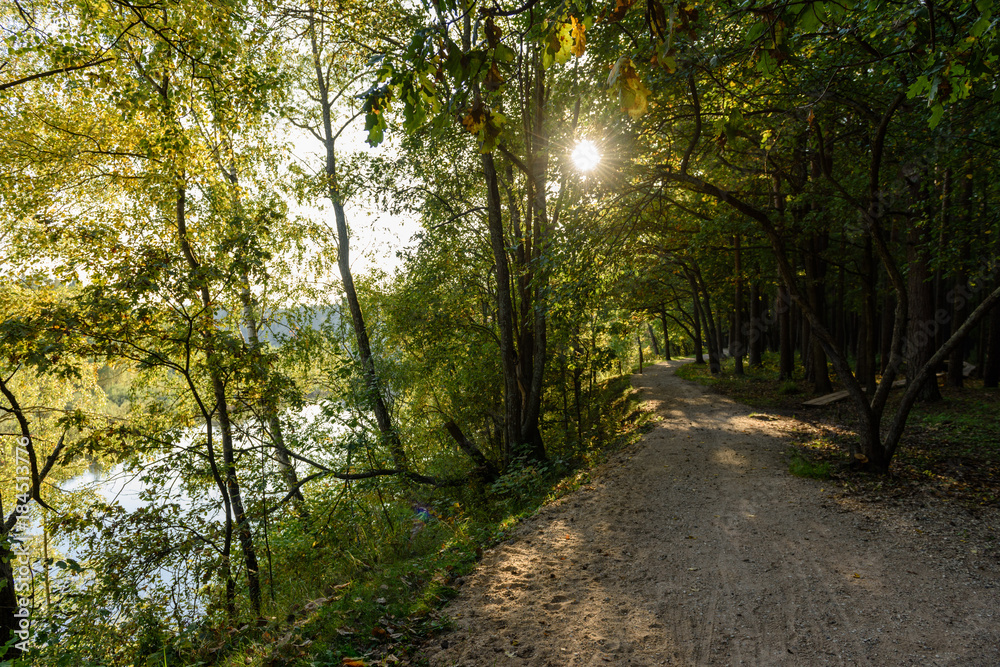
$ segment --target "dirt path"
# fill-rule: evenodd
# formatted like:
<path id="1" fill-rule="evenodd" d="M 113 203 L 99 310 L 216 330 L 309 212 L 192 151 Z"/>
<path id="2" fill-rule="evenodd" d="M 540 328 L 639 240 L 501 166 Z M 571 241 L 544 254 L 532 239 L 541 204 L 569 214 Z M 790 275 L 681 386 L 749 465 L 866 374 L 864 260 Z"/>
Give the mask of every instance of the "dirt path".
<path id="1" fill-rule="evenodd" d="M 831 492 L 830 483 L 796 478 L 786 472 L 787 435 L 794 421 L 766 416 L 674 376 L 678 361 L 649 368 L 633 382 L 662 419 L 641 443 L 605 466 L 592 484 L 548 507 L 519 527 L 515 538 L 488 553 L 448 610 L 456 630 L 436 638 L 424 653 L 432 665 L 842 665 L 1000 665 L 1000 565 L 996 543 L 989 541 L 998 514 L 971 516 L 963 509 L 909 504 L 859 506 Z"/>

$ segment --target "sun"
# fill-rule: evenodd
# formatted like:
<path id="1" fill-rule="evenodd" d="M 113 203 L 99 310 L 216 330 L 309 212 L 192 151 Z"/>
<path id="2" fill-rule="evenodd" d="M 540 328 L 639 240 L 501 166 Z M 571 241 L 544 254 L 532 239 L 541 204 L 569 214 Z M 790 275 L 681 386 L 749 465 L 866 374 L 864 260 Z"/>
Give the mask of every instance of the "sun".
<path id="1" fill-rule="evenodd" d="M 577 169 L 582 172 L 590 172 L 596 168 L 600 162 L 601 157 L 597 146 L 591 140 L 583 140 L 578 142 L 572 153 L 572 159 Z"/>

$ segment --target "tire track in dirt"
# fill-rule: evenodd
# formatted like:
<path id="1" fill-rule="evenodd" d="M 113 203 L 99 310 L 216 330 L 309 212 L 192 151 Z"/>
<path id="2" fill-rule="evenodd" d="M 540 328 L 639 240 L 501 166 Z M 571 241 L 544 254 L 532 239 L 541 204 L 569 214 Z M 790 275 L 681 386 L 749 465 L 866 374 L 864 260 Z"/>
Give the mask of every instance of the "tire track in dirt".
<path id="1" fill-rule="evenodd" d="M 542 510 L 518 527 L 514 538 L 488 553 L 446 612 L 454 619 L 455 629 L 434 639 L 418 656 L 433 665 L 567 665 L 1000 665 L 1000 571 L 996 551 L 958 558 L 954 549 L 923 538 L 919 551 L 901 509 L 898 521 L 871 519 L 815 481 L 795 478 L 786 473 L 787 433 L 798 423 L 782 417 L 753 415 L 750 409 L 672 375 L 679 361 L 652 366 L 632 380 L 661 421 L 636 446 L 617 455 L 594 474 L 594 482 Z"/>

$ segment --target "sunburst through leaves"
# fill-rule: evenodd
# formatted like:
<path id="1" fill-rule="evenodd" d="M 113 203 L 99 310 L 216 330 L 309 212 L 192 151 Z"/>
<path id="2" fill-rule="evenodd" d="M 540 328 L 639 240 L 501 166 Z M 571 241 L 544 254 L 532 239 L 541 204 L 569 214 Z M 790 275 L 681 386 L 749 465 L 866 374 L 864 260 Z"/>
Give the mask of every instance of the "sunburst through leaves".
<path id="1" fill-rule="evenodd" d="M 589 172 L 594 170 L 600 162 L 601 158 L 599 150 L 592 140 L 583 140 L 578 142 L 572 153 L 572 159 L 577 169 L 582 172 Z"/>

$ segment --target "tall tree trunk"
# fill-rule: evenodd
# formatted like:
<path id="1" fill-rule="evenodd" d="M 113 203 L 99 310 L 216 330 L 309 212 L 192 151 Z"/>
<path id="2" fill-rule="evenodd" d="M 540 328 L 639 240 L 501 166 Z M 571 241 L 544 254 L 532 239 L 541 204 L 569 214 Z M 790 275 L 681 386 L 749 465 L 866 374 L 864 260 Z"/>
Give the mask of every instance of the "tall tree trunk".
<path id="1" fill-rule="evenodd" d="M 570 420 L 568 390 L 568 362 L 569 352 L 568 348 L 564 348 L 558 356 L 559 360 L 559 371 L 560 377 L 559 390 L 562 398 L 563 426 L 563 436 L 566 442 L 571 442 L 570 433 Z"/>
<path id="2" fill-rule="evenodd" d="M 842 227 L 841 232 L 840 256 L 841 260 L 838 269 L 838 276 L 836 297 L 832 315 L 834 324 L 834 337 L 839 348 L 850 349 L 847 343 L 849 337 L 847 327 L 847 315 L 845 307 L 846 278 L 845 271 L 845 263 L 842 259 L 847 256 L 846 245 L 846 235 Z"/>
<path id="3" fill-rule="evenodd" d="M 970 295 L 966 293 L 967 272 L 961 263 L 956 267 L 954 288 L 950 294 L 953 307 L 952 326 L 953 331 L 961 326 L 968 311 L 968 299 Z M 964 382 L 964 362 L 969 350 L 969 342 L 963 341 L 953 352 L 949 357 L 947 382 L 950 387 L 962 387 Z M 969 164 L 967 174 L 970 178 L 963 179 L 965 183 L 960 199 L 960 209 L 967 229 L 971 229 L 974 221 L 974 213 L 972 209 L 973 189 L 972 168 Z M 971 256 L 969 244 L 965 243 L 963 247 L 962 258 Z M 944 213 L 946 224 L 948 212 L 946 207 Z"/>
<path id="4" fill-rule="evenodd" d="M 991 314 L 988 324 L 988 332 L 984 367 L 983 372 L 983 382 L 985 388 L 997 388 L 1000 383 L 1000 308 L 995 308 Z"/>
<path id="5" fill-rule="evenodd" d="M 519 369 L 515 351 L 513 326 L 514 312 L 511 296 L 511 283 L 506 240 L 502 221 L 500 197 L 497 177 L 492 153 L 483 153 L 481 159 L 487 192 L 487 214 L 490 242 L 493 254 L 497 285 L 497 319 L 501 364 L 504 381 L 504 401 L 505 409 L 504 422 L 505 440 L 504 444 L 503 467 L 507 468 L 521 445 L 521 393 L 518 382 Z"/>
<path id="6" fill-rule="evenodd" d="M 995 308 L 990 315 L 988 322 L 983 322 L 983 337 L 981 370 L 985 388 L 997 388 L 1000 383 L 1000 308 Z M 983 187 L 980 199 L 980 219 L 987 219 L 988 213 L 996 206 L 989 197 L 990 189 L 987 178 L 983 183 Z M 1000 255 L 1000 234 L 994 237 L 994 256 Z M 993 286 L 1000 284 L 999 280 L 994 280 Z"/>
<path id="7" fill-rule="evenodd" d="M 725 355 L 724 353 L 726 349 L 723 344 L 729 339 L 724 333 L 730 329 L 723 329 L 724 322 L 722 318 L 714 318 L 714 313 L 711 314 L 716 324 L 716 346 L 719 361 L 721 362 Z"/>
<path id="8" fill-rule="evenodd" d="M 826 248 L 827 241 L 825 232 L 821 234 L 815 234 L 811 237 L 809 251 L 805 258 L 807 286 L 807 293 L 811 308 L 822 323 L 825 306 L 823 287 L 826 274 L 826 263 L 821 254 Z M 812 365 L 812 376 L 815 392 L 821 394 L 831 393 L 832 389 L 828 368 L 827 357 L 819 336 L 810 336 L 810 361 Z"/>
<path id="9" fill-rule="evenodd" d="M 264 420 L 267 425 L 272 445 L 282 478 L 288 491 L 295 501 L 296 508 L 300 515 L 305 515 L 304 498 L 301 492 L 297 475 L 286 446 L 278 412 L 277 402 L 270 396 L 270 392 L 265 391 L 261 407 Z M 245 272 L 242 277 L 245 286 L 241 293 L 241 301 L 243 309 L 244 324 L 248 332 L 248 339 L 251 355 L 258 359 L 261 353 L 253 300 L 250 290 L 248 277 Z M 259 377 L 258 382 L 267 378 Z M 261 368 L 260 375 L 265 374 Z"/>
<path id="10" fill-rule="evenodd" d="M 356 290 L 350 265 L 350 240 L 338 178 L 335 145 L 339 132 L 334 131 L 332 121 L 333 104 L 318 44 L 315 13 L 310 9 L 310 39 L 322 118 L 322 136 L 325 148 L 326 193 L 334 208 L 337 237 L 337 260 L 357 345 L 369 398 L 382 439 L 387 444 L 395 468 L 413 478 L 398 431 L 395 427 L 383 394 L 384 390 L 376 369 L 366 325 Z"/>
<path id="11" fill-rule="evenodd" d="M 664 304 L 660 304 L 659 311 L 660 318 L 663 329 L 664 339 L 664 356 L 666 360 L 671 360 L 670 342 L 666 311 Z"/>
<path id="12" fill-rule="evenodd" d="M 742 266 L 741 237 L 737 234 L 735 238 L 735 264 L 734 268 L 736 283 L 735 287 L 734 330 L 734 335 L 732 355 L 734 359 L 734 371 L 737 376 L 744 376 L 743 359 L 744 352 L 743 345 L 743 289 Z"/>
<path id="13" fill-rule="evenodd" d="M 940 216 L 937 231 L 936 247 L 932 256 L 941 257 L 945 251 L 945 231 L 950 225 L 950 216 L 952 193 L 952 170 L 950 166 L 944 168 L 942 173 L 940 167 L 936 167 L 935 172 L 940 175 L 941 181 L 940 195 L 934 192 L 940 204 Z M 934 266 L 932 288 L 933 308 L 935 313 L 945 309 L 944 292 L 945 277 L 939 262 Z M 936 330 L 932 351 L 938 349 L 949 336 L 950 332 L 955 330 L 961 323 L 951 322 L 940 323 Z"/>
<path id="14" fill-rule="evenodd" d="M 799 340 L 800 357 L 805 374 L 805 379 L 810 382 L 815 382 L 815 367 L 812 363 L 812 353 L 811 328 L 809 319 L 802 314 L 799 308 L 796 308 L 796 313 L 800 325 L 799 330 L 800 342 Z"/>
<path id="15" fill-rule="evenodd" d="M 261 615 L 261 594 L 259 568 L 250 525 L 244 506 L 237 474 L 234 445 L 232 437 L 232 430 L 224 385 L 217 372 L 213 372 L 211 377 L 222 439 L 226 489 L 232 504 L 236 530 L 243 554 L 247 573 L 248 591 L 255 618 Z"/>
<path id="16" fill-rule="evenodd" d="M 763 366 L 762 356 L 765 334 L 761 314 L 762 298 L 760 292 L 759 280 L 755 278 L 751 283 L 750 290 L 750 324 L 748 354 L 748 362 L 751 368 L 759 368 Z"/>
<path id="17" fill-rule="evenodd" d="M 532 323 L 533 338 L 531 349 L 521 348 L 520 353 L 522 358 L 531 355 L 531 375 L 524 378 L 528 383 L 521 423 L 522 442 L 529 447 L 529 452 L 533 459 L 540 461 L 545 460 L 546 454 L 540 427 L 544 372 L 547 355 L 547 308 L 549 271 L 545 257 L 549 251 L 549 227 L 547 205 L 548 134 L 546 129 L 544 112 L 547 93 L 542 62 L 535 62 L 532 99 L 533 109 L 528 157 L 533 204 L 532 209 L 533 238 L 531 258 L 532 288 Z"/>
<path id="18" fill-rule="evenodd" d="M 712 313 L 710 298 L 706 286 L 697 271 L 697 267 L 688 270 L 688 275 L 692 290 L 696 297 L 696 305 L 701 304 L 701 313 L 707 335 L 709 352 L 709 365 L 710 371 L 713 375 L 721 372 L 721 363 L 720 359 L 721 347 L 721 332 Z"/>
<path id="19" fill-rule="evenodd" d="M 8 534 L 0 534 L 0 647 L 4 646 L 8 641 L 21 639 L 15 633 L 20 630 L 19 621 L 19 608 L 15 587 L 16 583 L 13 572 L 17 557 L 7 539 Z M 20 657 L 22 652 L 16 645 L 20 641 L 16 641 L 6 654 L 0 652 L 0 658 L 7 660 L 14 660 Z M 0 499 L 0 520 L 4 519 L 2 499 Z"/>
<path id="20" fill-rule="evenodd" d="M 305 513 L 304 502 L 295 469 L 285 443 L 284 437 L 278 414 L 277 400 L 267 388 L 261 386 L 262 401 L 260 407 L 264 423 L 268 430 L 269 439 L 274 450 L 280 473 L 300 515 Z M 240 293 L 240 300 L 249 354 L 252 359 L 251 366 L 256 382 L 262 385 L 270 379 L 261 360 L 262 350 L 258 333 L 258 325 L 255 312 L 256 306 L 250 287 L 250 275 L 244 248 L 239 245 L 236 249 L 236 258 L 243 287 Z M 231 187 L 235 214 L 233 223 L 236 234 L 247 234 L 240 221 L 244 217 L 242 200 L 237 169 L 234 165 L 227 169 L 220 160 L 219 167 Z"/>
<path id="21" fill-rule="evenodd" d="M 863 277 L 861 282 L 862 304 L 861 330 L 858 339 L 858 350 L 856 362 L 856 373 L 859 383 L 865 387 L 868 395 L 873 395 L 876 386 L 875 367 L 876 328 L 877 324 L 875 283 L 876 277 L 872 241 L 870 237 L 866 237 L 863 253 L 861 272 Z"/>
<path id="22" fill-rule="evenodd" d="M 350 242 L 343 205 L 335 189 L 331 187 L 330 195 L 334 208 L 338 237 L 338 263 L 352 324 L 354 331 L 369 398 L 381 436 L 388 446 L 395 469 L 410 474 L 408 459 L 384 397 L 384 390 L 376 369 L 366 325 L 354 283 L 350 265 Z M 330 176 L 335 179 L 335 172 Z"/>
<path id="23" fill-rule="evenodd" d="M 582 393 L 582 377 L 586 364 L 586 351 L 580 337 L 580 326 L 579 323 L 575 326 L 573 337 L 573 342 L 574 362 L 572 375 L 574 399 L 574 404 L 578 439 L 582 440 L 583 434 L 582 403 L 581 397 Z"/>
<path id="24" fill-rule="evenodd" d="M 696 287 L 692 281 L 692 305 L 693 317 L 694 335 L 692 340 L 695 353 L 695 364 L 705 364 L 703 349 L 702 330 L 698 295 Z"/>
<path id="25" fill-rule="evenodd" d="M 884 296 L 880 322 L 881 326 L 879 336 L 879 362 L 878 367 L 881 374 L 885 374 L 889 361 L 891 348 L 893 337 L 894 317 L 894 313 L 896 309 L 896 300 L 895 295 L 888 293 Z"/>
<path id="26" fill-rule="evenodd" d="M 30 553 L 28 546 L 18 538 L 18 522 L 25 518 L 32 499 L 46 509 L 53 509 L 41 499 L 41 486 L 62 454 L 65 444 L 65 431 L 41 466 L 36 454 L 28 418 L 9 384 L 13 374 L 6 378 L 0 377 L 0 393 L 7 401 L 10 407 L 3 410 L 8 414 L 12 414 L 18 424 L 20 438 L 11 453 L 16 478 L 28 476 L 30 489 L 17 488 L 13 508 L 10 514 L 5 517 L 3 503 L 0 497 L 0 647 L 13 639 L 18 639 L 3 657 L 7 660 L 12 660 L 21 656 L 29 638 L 28 628 L 22 628 L 21 623 L 28 620 L 21 613 L 22 609 L 28 610 L 28 605 L 21 604 L 22 599 L 33 597 L 29 590 L 18 590 L 14 570 L 19 558 L 28 558 Z"/>
<path id="27" fill-rule="evenodd" d="M 952 309 L 952 330 L 956 330 L 963 323 L 967 310 L 967 304 L 965 296 L 965 285 L 967 277 L 964 267 L 960 266 L 956 271 L 951 301 Z M 946 382 L 949 387 L 961 388 L 964 383 L 964 363 L 968 345 L 964 340 L 954 348 L 948 359 L 948 368 Z"/>
<path id="28" fill-rule="evenodd" d="M 647 330 L 650 337 L 654 355 L 658 357 L 660 356 L 660 347 L 654 330 L 651 324 L 647 323 Z"/>
<path id="29" fill-rule="evenodd" d="M 224 499 L 227 521 L 227 538 L 223 556 L 223 572 L 227 586 L 227 610 L 230 616 L 234 617 L 233 588 L 228 550 L 233 528 L 230 517 L 235 521 L 235 531 L 241 545 L 247 570 L 248 591 L 255 616 L 260 616 L 261 596 L 258 564 L 248 517 L 246 516 L 236 469 L 234 446 L 226 390 L 219 371 L 213 363 L 214 352 L 211 348 L 214 343 L 209 339 L 208 357 L 209 373 L 215 404 L 214 410 L 200 408 L 206 420 L 208 457 L 214 479 Z M 202 272 L 202 267 L 195 254 L 188 237 L 186 225 L 186 189 L 183 185 L 178 188 L 176 207 L 176 221 L 179 244 L 183 255 L 191 271 L 193 279 L 192 283 L 199 294 L 203 308 L 210 317 L 214 316 L 215 307 L 208 286 L 203 278 L 198 277 Z M 212 442 L 213 423 L 212 414 L 217 416 L 222 437 L 223 469 L 219 472 Z M 194 383 L 189 376 L 187 380 L 192 391 L 197 393 Z"/>
<path id="30" fill-rule="evenodd" d="M 0 648 L 13 639 L 21 639 L 16 633 L 21 630 L 19 623 L 19 609 L 14 572 L 17 555 L 25 548 L 20 540 L 15 540 L 14 532 L 21 515 L 27 508 L 27 500 L 23 494 L 14 502 L 14 508 L 9 517 L 4 514 L 3 500 L 0 495 Z M 23 437 L 31 437 L 27 420 L 19 408 L 13 395 L 0 375 L 0 391 L 11 405 L 11 409 L 18 419 Z M 0 654 L 0 658 L 12 660 L 20 657 L 23 651 L 15 644 L 6 654 Z M 21 447 L 14 448 L 13 464 L 16 468 L 24 463 L 20 458 Z"/>
<path id="31" fill-rule="evenodd" d="M 775 304 L 775 308 L 779 322 L 779 380 L 792 380 L 794 372 L 794 350 L 792 338 L 791 313 L 791 303 L 788 289 L 783 282 L 779 282 Z"/>
<path id="32" fill-rule="evenodd" d="M 926 247 L 927 240 L 927 230 L 914 219 L 911 219 L 907 237 L 908 282 L 907 287 L 910 315 L 907 333 L 907 379 L 910 384 L 915 381 L 919 370 L 934 353 L 936 333 L 939 325 L 935 320 L 934 297 L 932 278 Z M 923 402 L 933 402 L 941 399 L 936 377 L 932 374 L 918 391 L 917 398 Z M 917 182 L 913 187 L 918 194 L 922 190 Z"/>

